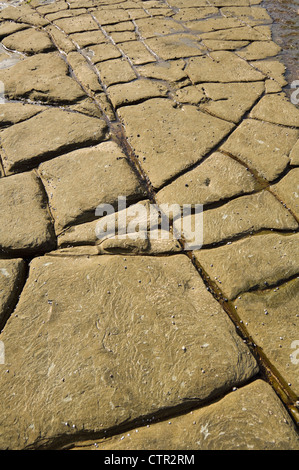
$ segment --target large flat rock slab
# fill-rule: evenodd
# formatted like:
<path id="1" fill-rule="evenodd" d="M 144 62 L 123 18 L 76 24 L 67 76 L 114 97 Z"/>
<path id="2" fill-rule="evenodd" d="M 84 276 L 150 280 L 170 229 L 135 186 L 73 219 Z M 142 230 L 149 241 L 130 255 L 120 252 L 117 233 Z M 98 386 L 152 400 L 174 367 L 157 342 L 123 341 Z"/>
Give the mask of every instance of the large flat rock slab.
<path id="1" fill-rule="evenodd" d="M 5 97 L 11 100 L 20 98 L 51 103 L 71 103 L 83 98 L 85 94 L 83 90 L 80 86 L 69 74 L 68 66 L 61 55 L 57 52 L 51 52 L 49 53 L 37 54 L 20 61 L 13 66 L 4 70 L 0 70 L 0 80 L 4 83 Z"/>
<path id="2" fill-rule="evenodd" d="M 159 188 L 168 180 L 198 161 L 215 146 L 226 135 L 234 128 L 233 124 L 203 113 L 194 107 L 187 105 L 180 108 L 175 106 L 172 101 L 162 98 L 156 98 L 134 106 L 123 107 L 118 112 L 124 124 L 129 141 L 142 166 L 154 187 Z M 144 116 L 148 121 L 145 128 L 144 124 Z"/>
<path id="3" fill-rule="evenodd" d="M 9 49 L 15 50 L 28 54 L 33 54 L 51 51 L 55 48 L 53 43 L 46 32 L 31 28 L 20 31 L 14 33 L 8 36 L 2 40 L 2 44 Z"/>
<path id="4" fill-rule="evenodd" d="M 276 184 L 275 184 L 270 187 L 272 192 L 290 209 L 297 219 L 299 219 L 299 168 L 294 168 Z"/>
<path id="5" fill-rule="evenodd" d="M 129 202 L 142 198 L 146 194 L 139 181 L 137 176 L 130 166 L 123 152 L 117 144 L 109 141 L 86 149 L 80 149 L 44 163 L 39 166 L 39 173 L 44 183 L 49 199 L 50 206 L 55 220 L 55 228 L 58 233 L 67 226 L 96 219 L 95 213 L 97 206 L 104 203 L 116 206 L 119 197 L 126 197 Z"/>
<path id="6" fill-rule="evenodd" d="M 253 192 L 259 188 L 259 184 L 253 176 L 245 167 L 235 160 L 220 152 L 215 152 L 195 168 L 191 170 L 179 177 L 174 181 L 163 188 L 157 193 L 156 198 L 159 203 L 179 204 L 182 206 L 185 204 L 199 204 L 206 205 L 210 204 L 244 194 Z"/>
<path id="7" fill-rule="evenodd" d="M 199 89 L 204 89 L 205 94 L 210 100 L 202 104 L 201 108 L 218 117 L 235 123 L 238 123 L 245 114 L 254 104 L 264 91 L 264 82 L 258 82 L 254 83 L 210 83 L 197 85 Z"/>
<path id="8" fill-rule="evenodd" d="M 298 138 L 298 130 L 296 129 L 279 126 L 272 123 L 262 122 L 255 119 L 245 119 L 229 137 L 220 149 L 236 157 L 246 164 L 251 169 L 267 180 L 272 181 L 278 177 L 284 170 L 290 161 L 289 155 Z"/>
<path id="9" fill-rule="evenodd" d="M 2 159 L 6 174 L 11 174 L 26 170 L 35 167 L 41 162 L 77 148 L 99 143 L 106 138 L 107 127 L 104 120 L 88 117 L 79 113 L 68 112 L 58 109 L 48 109 L 42 113 L 26 121 L 17 124 L 2 131 L 1 136 L 1 140 L 3 152 Z"/>
<path id="10" fill-rule="evenodd" d="M 231 393 L 218 402 L 203 408 L 195 410 L 185 415 L 155 424 L 133 429 L 106 440 L 76 443 L 74 450 L 116 450 L 120 451 L 131 450 L 187 450 L 191 451 L 210 450 L 295 450 L 299 448 L 296 430 L 294 425 L 281 403 L 269 385 L 261 380 L 257 380 L 252 383 Z M 187 464 L 192 461 L 190 456 L 181 455 L 183 461 Z M 157 464 L 159 460 L 158 455 L 152 455 L 151 462 Z M 160 462 L 163 462 L 163 453 L 160 457 Z"/>
<path id="11" fill-rule="evenodd" d="M 195 257 L 212 280 L 222 291 L 227 298 L 232 299 L 242 292 L 246 292 L 255 288 L 265 288 L 269 286 L 278 284 L 280 281 L 289 279 L 299 272 L 299 253 L 297 248 L 298 244 L 299 234 L 286 235 L 274 233 L 262 234 L 246 238 L 235 242 L 231 244 L 212 249 L 195 251 Z"/>
<path id="12" fill-rule="evenodd" d="M 299 381 L 298 372 L 299 356 L 298 358 L 299 346 L 298 336 L 299 322 L 298 308 L 299 302 L 299 277 L 272 289 L 242 294 L 235 302 L 235 306 L 239 317 L 242 321 L 250 335 L 279 373 L 285 382 L 292 390 L 295 396 L 299 396 Z"/>
<path id="13" fill-rule="evenodd" d="M 276 93 L 274 94 L 269 94 L 264 96 L 260 101 L 253 109 L 250 114 L 252 118 L 270 122 L 287 126 L 299 127 L 299 111 L 297 107 L 293 104 L 292 104 L 284 93 Z M 279 111 L 277 114 L 277 109 Z"/>
<path id="14" fill-rule="evenodd" d="M 189 76 L 193 83 L 212 82 L 228 83 L 233 82 L 246 82 L 259 81 L 264 79 L 264 75 L 260 72 L 252 67 L 245 61 L 232 52 L 226 51 L 217 51 L 201 57 L 191 58 L 188 62 L 186 69 L 187 76 Z"/>
<path id="15" fill-rule="evenodd" d="M 205 211 L 203 215 L 203 243 L 206 245 L 219 243 L 224 240 L 230 240 L 237 236 L 256 232 L 264 230 L 281 230 L 290 231 L 298 229 L 298 224 L 294 217 L 289 212 L 270 192 L 265 190 L 252 195 L 245 196 L 234 199 L 220 207 Z"/>
<path id="16" fill-rule="evenodd" d="M 74 441 L 76 437 L 95 432 L 101 433 L 129 421 L 133 422 L 146 416 L 164 415 L 194 403 L 202 403 L 243 383 L 257 373 L 258 369 L 256 362 L 225 313 L 207 290 L 190 260 L 184 254 L 167 257 L 126 257 L 104 256 L 39 257 L 31 262 L 29 276 L 14 315 L 9 319 L 0 338 L 5 345 L 5 365 L 1 366 L 0 379 L 2 393 L 0 421 L 0 448 L 20 449 Z"/>
<path id="17" fill-rule="evenodd" d="M 2 228 L 0 235 L 0 250 L 1 254 L 18 254 L 31 255 L 55 249 L 56 243 L 53 224 L 47 202 L 47 197 L 43 186 L 40 180 L 34 172 L 26 172 L 26 173 L 14 175 L 0 179 L 0 196 L 1 200 L 0 213 L 0 223 Z"/>

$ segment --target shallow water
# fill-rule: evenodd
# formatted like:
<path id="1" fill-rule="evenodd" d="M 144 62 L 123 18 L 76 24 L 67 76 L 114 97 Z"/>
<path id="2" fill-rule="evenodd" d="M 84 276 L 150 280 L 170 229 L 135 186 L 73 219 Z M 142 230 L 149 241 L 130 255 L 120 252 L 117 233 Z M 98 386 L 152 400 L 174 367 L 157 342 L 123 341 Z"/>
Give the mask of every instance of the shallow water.
<path id="1" fill-rule="evenodd" d="M 272 27 L 273 35 L 273 41 L 277 43 L 283 50 L 279 55 L 280 59 L 287 68 L 285 77 L 288 83 L 284 90 L 289 96 L 294 91 L 291 87 L 292 82 L 299 80 L 299 4 L 299 0 L 264 0 L 262 4 L 268 11 L 274 22 Z"/>

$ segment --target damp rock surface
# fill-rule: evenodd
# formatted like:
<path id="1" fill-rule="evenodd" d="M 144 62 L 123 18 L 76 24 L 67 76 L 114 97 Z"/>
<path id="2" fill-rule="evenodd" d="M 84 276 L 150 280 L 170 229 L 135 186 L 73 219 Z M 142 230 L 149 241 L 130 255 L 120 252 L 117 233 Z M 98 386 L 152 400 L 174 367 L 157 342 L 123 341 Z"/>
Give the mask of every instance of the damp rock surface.
<path id="1" fill-rule="evenodd" d="M 115 449 L 298 450 L 298 350 L 298 222 L 299 110 L 285 91 L 289 74 L 282 60 L 286 53 L 284 43 L 275 39 L 276 20 L 260 0 L 108 0 L 7 1 L 0 4 L 0 352 L 0 449 Z"/>

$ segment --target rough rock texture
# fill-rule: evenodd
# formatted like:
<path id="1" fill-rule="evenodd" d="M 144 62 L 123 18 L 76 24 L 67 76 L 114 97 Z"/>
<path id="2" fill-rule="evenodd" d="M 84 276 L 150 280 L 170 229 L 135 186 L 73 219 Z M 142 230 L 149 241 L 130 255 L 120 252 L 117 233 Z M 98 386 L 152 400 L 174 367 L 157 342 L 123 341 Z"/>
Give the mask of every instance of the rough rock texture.
<path id="1" fill-rule="evenodd" d="M 258 380 L 253 383 L 229 394 L 221 400 L 204 408 L 195 410 L 182 416 L 156 424 L 151 424 L 147 427 L 136 428 L 109 439 L 84 443 L 78 443 L 74 450 L 117 450 L 121 451 L 128 450 L 188 450 L 192 451 L 203 450 L 298 450 L 298 440 L 296 431 L 284 409 L 270 386 L 262 381 Z M 158 458 L 152 457 L 151 462 L 158 462 Z M 183 460 L 187 464 L 191 456 Z"/>
<path id="2" fill-rule="evenodd" d="M 192 81 L 193 83 L 208 82 L 213 82 L 215 81 L 223 83 L 228 83 L 232 81 L 245 82 L 263 80 L 264 77 L 262 73 L 253 68 L 244 60 L 240 58 L 234 53 L 226 51 L 219 51 L 217 52 L 212 52 L 207 56 L 190 59 L 186 68 L 186 72 Z"/>
<path id="3" fill-rule="evenodd" d="M 270 361 L 277 369 L 286 382 L 287 381 L 294 393 L 298 396 L 299 392 L 298 363 L 299 363 L 298 350 L 299 343 L 298 339 L 299 317 L 298 313 L 299 291 L 299 277 L 290 281 L 276 288 L 269 290 L 242 294 L 235 302 L 237 309 L 238 315 L 242 320 L 253 339 L 262 349 Z"/>
<path id="4" fill-rule="evenodd" d="M 5 343 L 6 358 L 5 371 L 2 367 L 0 381 L 3 392 L 1 401 L 0 448 L 23 448 L 40 443 L 45 445 L 57 438 L 64 439 L 79 432 L 104 431 L 122 422 L 177 407 L 188 401 L 201 402 L 219 393 L 227 391 L 252 377 L 258 370 L 255 360 L 243 342 L 238 336 L 232 323 L 205 287 L 187 256 L 179 255 L 167 258 L 117 257 L 37 257 L 30 263 L 30 274 L 14 315 L 8 322 L 0 338 Z"/>
<path id="5" fill-rule="evenodd" d="M 55 228 L 58 233 L 66 226 L 84 222 L 94 219 L 97 206 L 101 204 L 109 204 L 116 205 L 120 196 L 126 197 L 129 203 L 145 195 L 136 175 L 130 167 L 121 149 L 113 142 L 105 142 L 93 147 L 74 151 L 39 165 L 39 172 L 44 183 L 49 199 L 51 210 L 55 219 Z M 73 172 L 68 171 L 71 165 Z"/>
<path id="6" fill-rule="evenodd" d="M 31 28 L 20 31 L 14 33 L 8 36 L 2 40 L 2 44 L 9 49 L 15 50 L 26 53 L 31 54 L 46 52 L 54 49 L 54 45 L 47 34 L 45 32 Z"/>
<path id="7" fill-rule="evenodd" d="M 8 175 L 35 166 L 42 161 L 73 149 L 97 143 L 105 139 L 106 131 L 106 126 L 103 120 L 87 117 L 81 114 L 66 112 L 59 109 L 49 109 L 30 119 L 2 131 L 1 135 L 1 139 L 3 151 L 3 165 Z M 22 145 L 22 151 L 20 151 L 20 145 Z"/>
<path id="8" fill-rule="evenodd" d="M 16 303 L 25 281 L 26 271 L 26 264 L 23 259 L 0 259 L 0 328 L 3 328 L 4 323 L 8 316 L 12 311 Z"/>
<path id="9" fill-rule="evenodd" d="M 207 250 L 203 250 L 195 252 L 195 256 L 203 268 L 229 299 L 235 298 L 239 293 L 248 291 L 254 288 L 262 288 L 268 285 L 275 285 L 279 282 L 290 278 L 299 272 L 299 254 L 297 249 L 299 234 L 297 233 L 292 235 L 268 234 L 264 234 L 258 235 L 241 240 L 225 246 Z"/>
<path id="10" fill-rule="evenodd" d="M 299 168 L 294 168 L 283 178 L 276 184 L 270 187 L 271 191 L 290 209 L 297 219 L 299 219 Z"/>
<path id="11" fill-rule="evenodd" d="M 203 217 L 203 228 L 204 234 L 203 238 L 204 244 L 214 244 L 222 241 L 231 239 L 235 236 L 240 236 L 240 234 L 246 234 L 268 229 L 269 230 L 295 230 L 299 227 L 296 220 L 282 204 L 268 191 L 263 191 L 252 195 L 244 196 L 233 200 L 218 208 L 205 211 Z"/>
<path id="12" fill-rule="evenodd" d="M 198 166 L 175 180 L 175 181 L 166 186 L 157 193 L 157 199 L 158 203 L 180 204 L 200 204 L 207 205 L 224 199 L 228 199 L 241 194 L 253 192 L 259 188 L 259 184 L 249 171 L 236 161 L 219 152 L 215 152 Z"/>
<path id="13" fill-rule="evenodd" d="M 155 188 L 159 188 L 168 180 L 181 171 L 198 161 L 214 147 L 226 135 L 232 130 L 233 125 L 203 113 L 192 106 L 187 105 L 182 108 L 177 107 L 167 99 L 158 98 L 146 101 L 133 107 L 129 106 L 120 109 L 119 114 L 127 131 L 129 141 L 138 157 L 151 182 Z M 147 118 L 147 127 L 141 127 L 145 114 Z"/>
<path id="14" fill-rule="evenodd" d="M 290 76 L 281 60 L 295 44 L 286 36 L 281 48 L 272 39 L 272 19 L 260 0 L 33 0 L 1 2 L 0 23 L 0 194 L 2 202 L 0 212 L 0 449 L 62 449 L 67 448 L 132 449 L 221 449 L 298 450 L 298 439 L 293 422 L 299 423 L 298 376 L 298 220 L 299 113 L 289 89 L 283 92 Z"/>
<path id="15" fill-rule="evenodd" d="M 0 80 L 4 82 L 5 90 L 5 96 L 9 99 L 17 99 L 23 97 L 37 101 L 65 103 L 76 101 L 84 96 L 84 92 L 78 83 L 68 75 L 68 66 L 56 51 L 48 54 L 37 54 L 19 62 L 12 67 L 5 70 L 0 70 Z"/>
<path id="16" fill-rule="evenodd" d="M 269 181 L 276 179 L 283 171 L 289 162 L 289 155 L 298 138 L 298 132 L 296 129 L 281 127 L 273 124 L 251 119 L 245 119 L 223 145 L 222 149 L 241 160 L 250 168 L 257 171 L 261 176 Z"/>
<path id="17" fill-rule="evenodd" d="M 0 239 L 0 246 L 1 254 L 8 254 L 21 253 L 25 255 L 44 252 L 55 248 L 56 242 L 50 213 L 47 204 L 47 198 L 43 187 L 39 179 L 34 172 L 29 172 L 0 179 L 0 196 L 1 200 L 0 215 L 0 226 L 6 229 L 1 230 Z"/>

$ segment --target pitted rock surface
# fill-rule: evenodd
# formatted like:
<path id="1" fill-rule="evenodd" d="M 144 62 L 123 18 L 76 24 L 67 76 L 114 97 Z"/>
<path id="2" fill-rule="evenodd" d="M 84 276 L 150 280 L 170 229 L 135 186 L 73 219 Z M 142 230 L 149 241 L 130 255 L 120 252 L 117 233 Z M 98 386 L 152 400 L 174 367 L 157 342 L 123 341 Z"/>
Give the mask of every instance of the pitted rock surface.
<path id="1" fill-rule="evenodd" d="M 298 222 L 299 111 L 284 92 L 288 77 L 281 57 L 282 48 L 272 40 L 272 18 L 261 0 L 57 0 L 5 1 L 0 9 L 0 223 L 0 386 L 1 392 L 0 449 L 97 449 L 102 450 L 219 449 L 298 450 L 299 393 L 298 280 Z M 191 245 L 192 235 L 199 243 Z"/>

